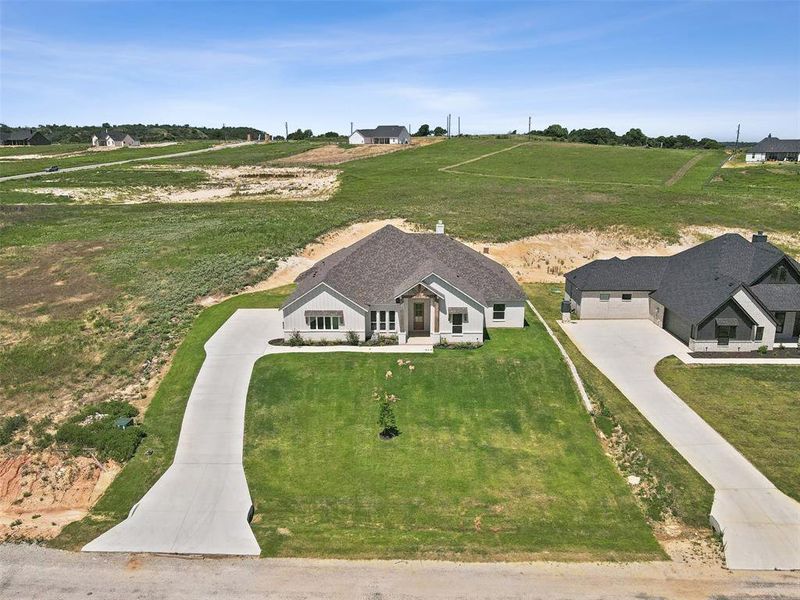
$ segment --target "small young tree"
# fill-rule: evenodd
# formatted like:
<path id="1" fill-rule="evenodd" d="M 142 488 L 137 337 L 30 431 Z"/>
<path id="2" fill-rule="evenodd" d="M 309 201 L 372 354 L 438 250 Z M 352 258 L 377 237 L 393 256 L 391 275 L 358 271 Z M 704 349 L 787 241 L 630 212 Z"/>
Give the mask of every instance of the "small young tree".
<path id="1" fill-rule="evenodd" d="M 422 124 L 414 135 L 416 137 L 425 137 L 429 136 L 431 132 L 430 127 L 428 124 Z"/>
<path id="2" fill-rule="evenodd" d="M 397 424 L 396 417 L 393 406 L 397 402 L 397 397 L 384 391 L 383 395 L 380 399 L 380 404 L 378 424 L 380 428 L 379 436 L 383 439 L 387 440 L 395 437 L 400 434 Z"/>
<path id="3" fill-rule="evenodd" d="M 433 131 L 434 136 L 440 137 L 445 135 L 447 134 L 447 130 L 441 126 L 437 126 Z"/>

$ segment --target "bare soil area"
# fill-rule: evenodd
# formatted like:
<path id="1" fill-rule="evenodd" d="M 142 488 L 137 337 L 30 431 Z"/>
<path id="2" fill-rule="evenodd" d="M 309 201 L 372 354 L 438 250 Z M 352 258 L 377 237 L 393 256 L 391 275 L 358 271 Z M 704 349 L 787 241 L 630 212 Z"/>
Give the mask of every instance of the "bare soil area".
<path id="1" fill-rule="evenodd" d="M 131 204 L 156 202 L 169 203 L 211 202 L 252 198 L 297 201 L 323 201 L 329 199 L 338 187 L 338 171 L 326 169 L 251 166 L 229 167 L 179 167 L 147 165 L 133 168 L 145 170 L 161 170 L 175 172 L 199 171 L 207 175 L 209 179 L 198 187 L 190 188 L 171 186 L 126 186 L 122 188 L 82 187 L 60 188 L 56 187 L 38 188 L 26 188 L 22 191 L 66 197 L 77 203 L 112 203 Z"/>
<path id="2" fill-rule="evenodd" d="M 46 452 L 34 454 L 24 453 L 0 459 L 0 539 L 48 539 L 57 535 L 66 524 L 82 518 L 105 490 L 119 471 L 120 466 L 112 462 L 103 465 L 88 457 L 65 458 L 56 454 Z"/>
<path id="3" fill-rule="evenodd" d="M 344 147 L 334 144 L 327 145 L 312 149 L 302 153 L 276 160 L 275 164 L 298 165 L 335 165 L 363 158 L 367 158 L 428 145 L 438 142 L 445 138 L 434 138 L 414 139 L 411 144 L 366 144 L 349 147 Z"/>

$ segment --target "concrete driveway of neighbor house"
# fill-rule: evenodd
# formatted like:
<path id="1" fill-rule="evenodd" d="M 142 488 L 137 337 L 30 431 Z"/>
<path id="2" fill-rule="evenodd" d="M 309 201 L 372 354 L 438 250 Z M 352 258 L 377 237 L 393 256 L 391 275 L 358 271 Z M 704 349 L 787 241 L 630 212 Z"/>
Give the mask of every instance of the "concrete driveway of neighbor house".
<path id="1" fill-rule="evenodd" d="M 782 493 L 741 454 L 655 376 L 654 367 L 665 356 L 686 354 L 687 348 L 671 335 L 648 320 L 583 320 L 561 326 L 583 354 L 597 366 L 667 440 L 715 489 L 711 517 L 723 534 L 727 567 L 734 569 L 800 569 L 800 504 Z M 720 393 L 736 394 L 735 390 L 721 390 Z"/>
<path id="2" fill-rule="evenodd" d="M 254 363 L 263 355 L 293 352 L 354 352 L 413 353 L 433 352 L 430 346 L 393 346 L 371 347 L 340 346 L 295 348 L 269 345 L 268 341 L 283 336 L 281 312 L 276 309 L 238 309 L 205 344 L 206 356 L 188 400 L 173 464 L 156 483 L 131 510 L 127 519 L 83 547 L 84 552 L 137 552 L 218 555 L 259 555 L 260 549 L 250 528 L 248 518 L 252 503 L 242 463 L 245 407 L 248 388 Z"/>

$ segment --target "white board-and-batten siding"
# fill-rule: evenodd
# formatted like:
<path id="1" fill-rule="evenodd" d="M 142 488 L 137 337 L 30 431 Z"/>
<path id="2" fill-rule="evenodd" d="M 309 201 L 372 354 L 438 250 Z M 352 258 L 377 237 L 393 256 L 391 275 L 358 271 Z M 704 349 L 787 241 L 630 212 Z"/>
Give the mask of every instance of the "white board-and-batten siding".
<path id="1" fill-rule="evenodd" d="M 348 331 L 353 331 L 359 334 L 360 339 L 364 340 L 367 327 L 368 313 L 360 307 L 331 288 L 321 284 L 283 309 L 284 338 L 288 340 L 296 330 L 303 338 L 311 340 L 345 340 Z M 338 330 L 323 330 L 311 329 L 306 316 L 306 311 L 341 311 L 343 315 L 343 320 Z"/>

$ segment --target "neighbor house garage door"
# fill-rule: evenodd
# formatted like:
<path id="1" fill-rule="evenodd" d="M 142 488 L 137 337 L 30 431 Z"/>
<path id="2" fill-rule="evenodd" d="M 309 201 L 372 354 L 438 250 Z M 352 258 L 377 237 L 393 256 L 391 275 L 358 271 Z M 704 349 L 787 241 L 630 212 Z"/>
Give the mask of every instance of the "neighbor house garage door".
<path id="1" fill-rule="evenodd" d="M 688 345 L 691 329 L 690 325 L 678 315 L 665 308 L 664 313 L 663 328 Z"/>

